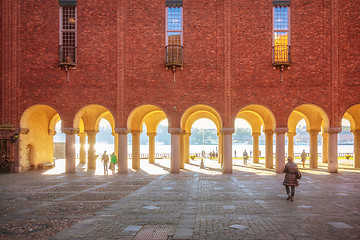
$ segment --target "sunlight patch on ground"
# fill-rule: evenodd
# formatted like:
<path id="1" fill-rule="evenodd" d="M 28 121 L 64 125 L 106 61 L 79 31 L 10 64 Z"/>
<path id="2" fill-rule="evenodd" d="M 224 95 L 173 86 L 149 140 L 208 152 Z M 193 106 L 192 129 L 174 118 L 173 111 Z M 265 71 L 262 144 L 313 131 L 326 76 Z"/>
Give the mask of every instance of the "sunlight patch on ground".
<path id="1" fill-rule="evenodd" d="M 221 167 L 217 160 L 204 159 L 204 169 L 201 169 L 200 167 L 201 159 L 197 159 L 193 160 L 190 160 L 190 162 L 188 165 L 186 162 L 185 166 L 185 170 L 211 175 L 218 175 L 222 174 L 221 169 Z"/>
<path id="2" fill-rule="evenodd" d="M 48 170 L 41 174 L 46 175 L 59 175 L 65 173 L 65 159 L 58 159 L 56 160 L 55 161 L 55 167 L 52 168 Z"/>
<path id="3" fill-rule="evenodd" d="M 167 164 L 165 163 L 159 165 L 162 165 L 162 166 L 155 165 L 158 163 L 159 164 L 159 161 L 157 160 L 156 159 L 155 164 L 152 164 L 148 162 L 148 159 L 144 160 L 141 160 L 141 169 L 150 175 L 158 175 L 167 174 L 170 172 L 165 169 L 161 167 L 163 166 L 167 168 L 168 168 Z M 167 160 L 170 161 L 170 159 Z"/>

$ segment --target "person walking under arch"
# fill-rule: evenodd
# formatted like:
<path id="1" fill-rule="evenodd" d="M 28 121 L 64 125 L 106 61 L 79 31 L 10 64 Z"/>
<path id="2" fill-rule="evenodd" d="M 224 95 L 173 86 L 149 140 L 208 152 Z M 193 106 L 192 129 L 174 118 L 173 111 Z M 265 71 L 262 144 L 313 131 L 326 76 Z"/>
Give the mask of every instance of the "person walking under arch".
<path id="1" fill-rule="evenodd" d="M 110 169 L 112 172 L 113 175 L 115 172 L 115 166 L 117 162 L 117 158 L 115 153 L 113 152 L 110 156 L 111 161 L 110 162 Z"/>
<path id="2" fill-rule="evenodd" d="M 301 154 L 301 161 L 303 165 L 303 168 L 305 168 L 305 163 L 307 155 L 304 149 L 303 152 Z"/>
<path id="3" fill-rule="evenodd" d="M 283 183 L 283 186 L 284 184 L 288 196 L 287 199 L 293 201 L 295 193 L 295 187 L 299 185 L 297 179 L 301 177 L 301 175 L 298 169 L 298 168 L 297 164 L 294 163 L 292 157 L 290 156 L 287 158 L 288 162 L 285 166 L 284 172 L 286 173 L 285 176 Z M 291 193 L 290 190 L 290 186 L 291 188 Z"/>
<path id="4" fill-rule="evenodd" d="M 248 157 L 248 152 L 247 154 L 246 148 L 243 153 L 244 166 L 245 165 L 246 167 L 247 163 Z"/>
<path id="5" fill-rule="evenodd" d="M 102 161 L 104 166 L 104 175 L 107 175 L 108 173 L 108 166 L 109 156 L 106 152 L 106 150 L 105 150 L 102 157 Z"/>

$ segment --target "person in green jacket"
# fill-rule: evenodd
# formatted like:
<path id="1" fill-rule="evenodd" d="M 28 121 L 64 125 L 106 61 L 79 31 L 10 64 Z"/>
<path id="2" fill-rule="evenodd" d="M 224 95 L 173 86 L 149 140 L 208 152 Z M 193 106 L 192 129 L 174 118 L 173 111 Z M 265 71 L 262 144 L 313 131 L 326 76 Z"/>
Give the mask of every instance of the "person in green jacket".
<path id="1" fill-rule="evenodd" d="M 117 158 L 114 152 L 111 154 L 111 158 L 110 169 L 114 175 L 115 172 L 115 165 L 117 162 Z"/>

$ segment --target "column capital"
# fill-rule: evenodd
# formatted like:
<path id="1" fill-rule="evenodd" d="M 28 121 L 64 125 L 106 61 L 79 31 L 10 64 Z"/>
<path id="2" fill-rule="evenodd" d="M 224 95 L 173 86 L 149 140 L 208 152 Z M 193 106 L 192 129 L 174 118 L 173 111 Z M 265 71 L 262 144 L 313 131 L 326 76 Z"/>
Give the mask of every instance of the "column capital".
<path id="1" fill-rule="evenodd" d="M 324 130 L 325 133 L 340 133 L 342 130 L 342 128 L 340 127 L 326 127 Z"/>
<path id="2" fill-rule="evenodd" d="M 171 134 L 181 134 L 182 132 L 181 128 L 168 128 L 168 132 Z"/>
<path id="3" fill-rule="evenodd" d="M 298 133 L 294 132 L 288 132 L 286 133 L 288 137 L 293 137 Z"/>
<path id="4" fill-rule="evenodd" d="M 76 134 L 80 137 L 86 137 L 87 134 L 84 132 L 79 132 Z"/>
<path id="5" fill-rule="evenodd" d="M 139 130 L 131 130 L 131 132 L 129 132 L 133 135 L 135 135 L 139 134 L 139 136 L 142 132 Z"/>
<path id="6" fill-rule="evenodd" d="M 319 134 L 320 130 L 318 129 L 311 129 L 307 131 L 310 135 L 314 135 L 312 134 L 316 135 Z"/>
<path id="7" fill-rule="evenodd" d="M 115 128 L 115 133 L 122 134 L 128 134 L 129 133 L 129 129 L 127 128 Z"/>
<path id="8" fill-rule="evenodd" d="M 97 134 L 99 132 L 95 130 L 84 130 L 85 133 L 89 136 L 93 136 Z"/>
<path id="9" fill-rule="evenodd" d="M 252 137 L 258 137 L 262 134 L 259 132 L 253 132 L 252 135 Z"/>
<path id="10" fill-rule="evenodd" d="M 274 134 L 274 131 L 271 129 L 266 129 L 262 131 L 266 134 L 264 135 L 273 134 Z"/>
<path id="11" fill-rule="evenodd" d="M 75 134 L 79 132 L 79 129 L 73 128 L 62 127 L 61 130 L 62 133 L 69 134 Z"/>
<path id="12" fill-rule="evenodd" d="M 279 134 L 286 134 L 284 133 L 288 132 L 288 128 L 286 127 L 278 127 L 275 129 L 275 133 L 278 135 Z"/>
<path id="13" fill-rule="evenodd" d="M 156 132 L 147 132 L 147 136 L 151 137 L 152 136 L 154 137 L 158 134 Z"/>
<path id="14" fill-rule="evenodd" d="M 223 134 L 233 134 L 235 130 L 233 129 L 235 128 L 222 128 L 221 131 Z"/>

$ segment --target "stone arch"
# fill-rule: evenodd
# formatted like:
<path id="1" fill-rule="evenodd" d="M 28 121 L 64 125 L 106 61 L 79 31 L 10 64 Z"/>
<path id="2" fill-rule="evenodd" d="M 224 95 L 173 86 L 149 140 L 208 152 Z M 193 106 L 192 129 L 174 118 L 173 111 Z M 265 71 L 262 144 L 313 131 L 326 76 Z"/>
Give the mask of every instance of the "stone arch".
<path id="1" fill-rule="evenodd" d="M 73 124 L 73 128 L 75 129 L 79 129 L 80 127 L 81 121 L 83 121 L 84 129 L 86 131 L 98 131 L 98 126 L 101 119 L 104 118 L 108 120 L 114 130 L 115 125 L 114 122 L 115 122 L 112 113 L 105 107 L 100 105 L 92 104 L 93 105 L 88 105 L 80 109 L 76 114 L 74 118 Z"/>
<path id="2" fill-rule="evenodd" d="M 155 163 L 155 137 L 157 132 L 157 128 L 161 121 L 168 118 L 165 113 L 161 108 L 153 105 L 141 105 L 134 109 L 129 115 L 127 122 L 127 129 L 131 132 L 132 136 L 132 169 L 140 169 L 140 134 L 143 130 L 143 124 L 145 124 L 147 129 L 147 134 L 149 138 L 149 163 Z"/>
<path id="3" fill-rule="evenodd" d="M 351 106 L 347 109 L 343 116 L 343 118 L 347 119 L 350 123 L 351 132 L 353 133 L 354 141 L 354 160 L 353 164 L 354 168 L 360 168 L 360 104 L 359 104 Z"/>
<path id="4" fill-rule="evenodd" d="M 274 130 L 276 127 L 276 120 L 274 115 L 267 107 L 260 105 L 248 105 L 241 109 L 237 115 L 238 116 L 243 113 L 250 113 L 257 116 L 257 118 L 254 116 L 251 117 L 255 119 L 260 119 L 261 122 L 263 126 L 263 129 L 264 131 L 269 130 Z"/>
<path id="5" fill-rule="evenodd" d="M 105 106 L 95 104 L 91 104 L 83 107 L 76 113 L 73 122 L 73 128 L 78 134 L 80 138 L 80 163 L 86 163 L 85 156 L 86 156 L 85 149 L 85 140 L 87 135 L 88 141 L 88 166 L 87 164 L 88 169 L 96 169 L 96 152 L 95 148 L 96 142 L 96 135 L 99 130 L 99 123 L 102 118 L 106 119 L 110 124 L 112 128 L 112 132 L 114 133 L 115 126 L 115 122 L 112 114 Z M 116 137 L 114 151 L 117 155 L 117 148 Z"/>
<path id="6" fill-rule="evenodd" d="M 20 122 L 20 126 L 21 130 L 20 133 L 19 154 L 21 171 L 26 171 L 28 167 L 28 154 L 27 150 L 28 146 L 31 146 L 32 152 L 32 164 L 34 169 L 38 168 L 39 164 L 44 163 L 53 162 L 53 143 L 54 127 L 56 122 L 60 120 L 60 114 L 53 108 L 47 105 L 38 104 L 28 107 L 24 112 L 21 117 Z"/>
<path id="7" fill-rule="evenodd" d="M 297 122 L 304 118 L 307 124 L 308 131 L 312 131 L 319 130 L 326 128 L 330 126 L 330 121 L 326 112 L 320 107 L 316 105 L 312 104 L 303 104 L 294 109 L 290 115 L 288 119 L 288 123 L 289 131 L 290 131 L 290 127 L 293 128 L 295 123 L 297 124 Z M 296 124 L 295 127 L 296 129 Z"/>
<path id="8" fill-rule="evenodd" d="M 307 131 L 310 136 L 310 168 L 318 168 L 318 135 L 322 130 L 323 142 L 322 159 L 325 164 L 327 162 L 328 154 L 328 146 L 327 133 L 324 132 L 324 130 L 330 127 L 330 121 L 325 111 L 320 107 L 314 104 L 304 104 L 295 108 L 291 113 L 288 119 L 288 155 L 294 157 L 294 144 L 293 139 L 296 134 L 296 127 L 300 120 L 305 119 L 307 127 Z"/>
<path id="9" fill-rule="evenodd" d="M 162 120 L 167 119 L 167 117 L 164 111 L 160 108 L 156 106 L 152 105 L 141 105 L 136 108 L 130 113 L 128 118 L 127 125 L 128 129 L 132 132 L 137 131 L 142 131 L 143 122 L 144 123 L 145 123 L 148 130 L 150 129 L 155 131 L 158 125 Z"/>
<path id="10" fill-rule="evenodd" d="M 222 121 L 220 116 L 216 110 L 209 106 L 205 105 L 196 105 L 187 109 L 184 113 L 181 119 L 181 129 L 187 133 L 191 133 L 191 127 L 195 121 L 202 118 L 206 118 L 212 121 L 216 125 L 218 133 L 219 132 L 220 132 L 222 128 Z"/>
<path id="11" fill-rule="evenodd" d="M 356 131 L 356 130 L 360 131 L 360 104 L 356 104 L 358 105 L 354 105 L 348 108 L 344 114 L 343 117 L 344 118 L 348 120 L 349 120 L 351 128 L 352 131 Z"/>
<path id="12" fill-rule="evenodd" d="M 204 118 L 208 119 L 214 123 L 217 129 L 217 133 L 219 141 L 218 148 L 218 162 L 223 164 L 223 152 L 222 133 L 221 135 L 222 129 L 222 121 L 220 116 L 218 112 L 213 108 L 207 105 L 198 104 L 200 105 L 195 105 L 187 109 L 182 116 L 180 124 L 182 134 L 180 152 L 181 152 L 180 159 L 180 167 L 183 168 L 185 163 L 189 163 L 189 138 L 191 134 L 191 129 L 194 122 L 200 119 Z"/>
<path id="13" fill-rule="evenodd" d="M 259 137 L 261 134 L 261 127 L 266 135 L 266 140 L 265 145 L 266 143 L 265 154 L 265 168 L 273 168 L 273 134 L 276 127 L 276 120 L 274 114 L 266 107 L 261 105 L 257 105 L 253 104 L 254 105 L 249 105 L 244 107 L 237 113 L 236 118 L 241 118 L 247 121 L 251 127 L 252 131 L 253 143 L 253 163 L 259 163 Z"/>

